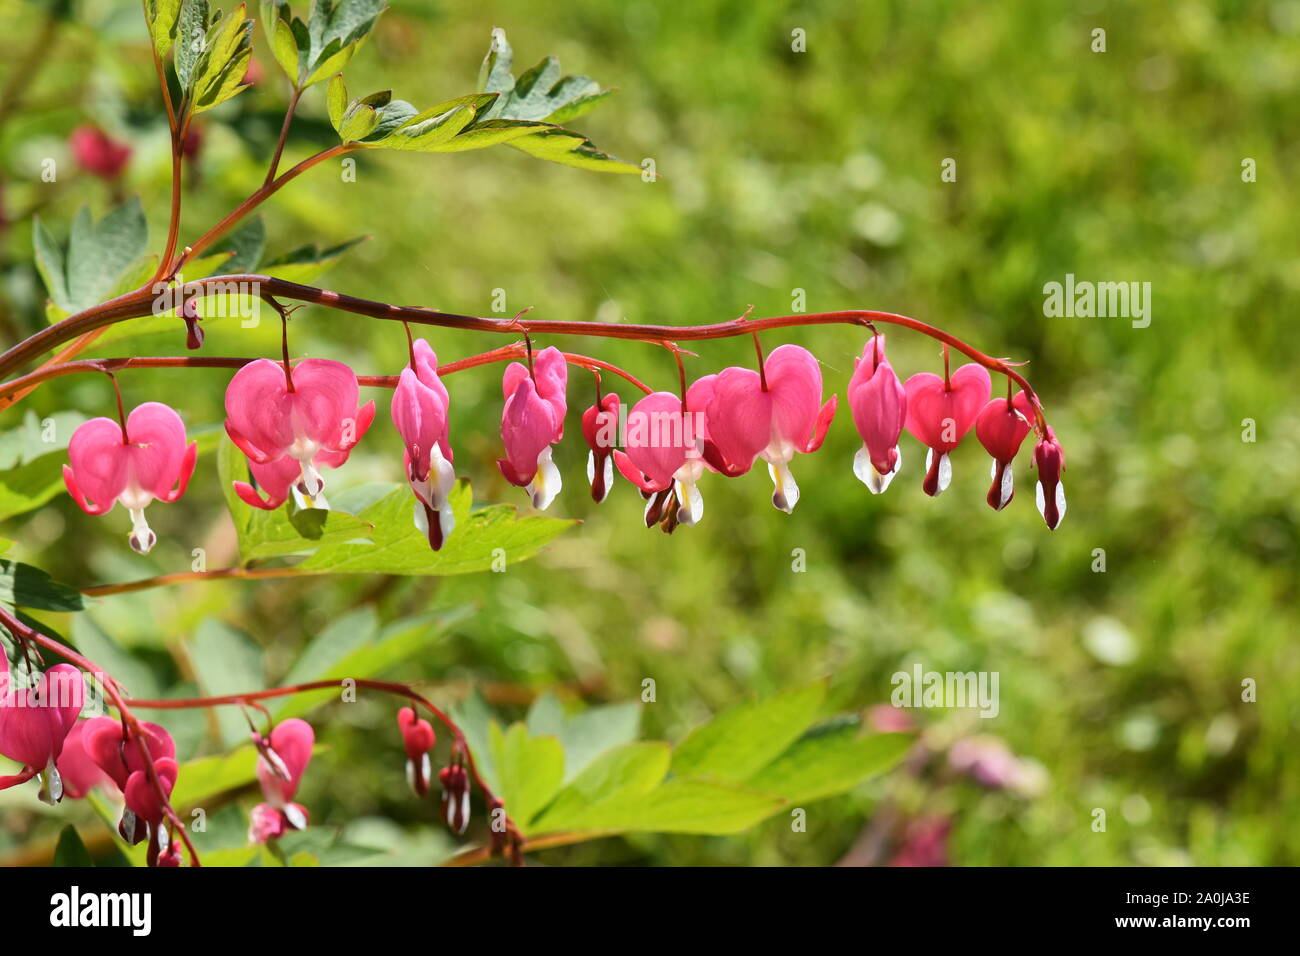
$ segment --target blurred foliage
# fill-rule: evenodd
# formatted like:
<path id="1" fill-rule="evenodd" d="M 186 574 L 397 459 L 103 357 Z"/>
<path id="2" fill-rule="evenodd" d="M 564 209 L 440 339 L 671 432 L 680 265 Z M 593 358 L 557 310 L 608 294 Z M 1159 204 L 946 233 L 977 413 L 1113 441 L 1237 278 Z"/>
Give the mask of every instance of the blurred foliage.
<path id="1" fill-rule="evenodd" d="M 642 717 L 644 736 L 675 741 L 727 706 L 829 673 L 831 706 L 847 711 L 889 700 L 891 673 L 912 668 L 998 671 L 1002 702 L 996 719 L 916 711 L 938 733 L 994 733 L 1048 774 L 1037 798 L 883 777 L 814 807 L 802 834 L 779 817 L 739 837 L 631 836 L 539 853 L 538 863 L 829 863 L 848 851 L 884 794 L 906 814 L 952 817 L 952 860 L 965 864 L 1293 864 L 1300 862 L 1296 576 L 1300 424 L 1287 303 L 1300 289 L 1293 218 L 1300 109 L 1300 2 L 1227 0 L 802 3 L 482 0 L 471 8 L 428 0 L 397 0 L 347 70 L 349 84 L 432 104 L 470 88 L 491 26 L 507 29 L 521 63 L 548 53 L 619 92 L 583 123 L 598 143 L 633 162 L 652 157 L 662 180 L 598 176 L 505 150 L 453 155 L 360 154 L 354 183 L 325 165 L 266 204 L 267 257 L 371 234 L 319 282 L 359 296 L 478 314 L 534 307 L 532 317 L 683 324 L 788 312 L 799 288 L 810 310 L 861 307 L 899 311 L 942 326 L 987 352 L 1023 359 L 1068 455 L 1069 516 L 1055 534 L 1042 527 L 1022 455 L 1016 500 L 1000 515 L 985 506 L 987 460 L 972 440 L 954 455 L 954 485 L 936 501 L 919 492 L 923 451 L 905 438 L 903 472 L 885 496 L 872 498 L 850 471 L 857 439 L 844 409 L 820 452 L 793 465 L 805 494 L 791 517 L 771 511 L 766 476 L 704 480 L 705 521 L 668 537 L 640 528 L 641 500 L 625 482 L 597 509 L 586 496 L 577 417 L 591 390 L 583 372 L 571 377 L 569 437 L 556 455 L 567 486 L 552 510 L 585 520 L 537 559 L 500 573 L 433 579 L 355 577 L 185 586 L 99 600 L 76 639 L 166 693 L 194 690 L 193 636 L 216 626 L 234 632 L 275 681 L 319 631 L 359 607 L 385 622 L 461 605 L 475 606 L 394 675 L 437 682 L 434 698 L 454 703 L 476 684 L 510 717 L 552 686 L 571 707 L 638 698 L 648 677 L 658 690 Z M 155 246 L 166 227 L 167 140 L 138 3 L 85 0 L 41 48 L 41 69 L 0 132 L 5 220 L 0 332 L 9 344 L 44 323 L 44 293 L 32 264 L 31 214 L 62 235 L 84 202 L 102 217 L 113 190 L 75 170 L 65 144 L 74 125 L 93 120 L 134 147 L 123 193 L 142 195 Z M 146 559 L 125 548 L 125 517 L 86 518 L 66 496 L 0 527 L 13 557 L 83 585 L 189 569 L 196 546 L 218 568 L 239 554 L 210 453 L 182 503 L 150 509 L 161 543 Z M 448 852 L 435 807 L 408 796 L 391 702 L 367 698 L 329 713 L 300 800 L 355 843 L 395 845 L 414 863 Z M 254 53 L 264 79 L 202 118 L 203 150 L 187 168 L 183 238 L 195 236 L 261 182 L 288 93 L 259 30 Z M 451 377 L 455 463 L 482 501 L 526 502 L 496 474 L 499 374 L 489 367 Z M 294 352 L 347 359 L 364 374 L 396 373 L 407 354 L 401 327 L 311 307 L 293 316 Z M 1149 329 L 1119 319 L 1043 317 L 1044 282 L 1149 280 L 1155 297 Z M 220 422 L 225 371 L 124 373 L 126 401 L 175 403 L 192 430 Z M 112 391 L 99 377 L 73 376 L 48 384 L 25 403 L 40 416 L 109 413 Z M 76 807 L 45 816 L 28 793 L 1 794 L 0 845 L 47 838 L 49 855 Z M 566 339 L 555 344 L 619 363 L 660 388 L 676 382 L 670 355 L 636 343 Z M 380 419 L 335 482 L 397 480 L 402 451 L 381 407 Z M 831 390 L 842 392 L 863 338 L 844 326 L 781 335 L 814 349 Z M 43 30 L 36 6 L 5 4 L 2 88 Z M 334 142 L 320 85 L 306 94 L 285 164 Z M 279 329 L 210 323 L 210 354 L 274 354 Z M 898 331 L 889 348 L 900 375 L 937 366 L 934 343 Z M 181 354 L 180 327 L 108 345 L 92 354 Z M 692 376 L 752 358 L 748 341 L 699 343 Z M 487 334 L 429 333 L 443 362 L 502 344 Z M 39 181 L 43 158 L 58 160 L 58 182 Z M 1244 679 L 1258 681 L 1258 702 L 1241 702 Z M 957 182 L 940 181 L 944 158 L 957 160 Z M 1093 808 L 1107 810 L 1107 832 L 1092 832 Z M 1090 51 L 1095 28 L 1107 30 L 1107 52 Z M 1244 159 L 1256 162 L 1258 182 L 1242 182 Z M 36 615 L 67 634 L 68 617 Z"/>

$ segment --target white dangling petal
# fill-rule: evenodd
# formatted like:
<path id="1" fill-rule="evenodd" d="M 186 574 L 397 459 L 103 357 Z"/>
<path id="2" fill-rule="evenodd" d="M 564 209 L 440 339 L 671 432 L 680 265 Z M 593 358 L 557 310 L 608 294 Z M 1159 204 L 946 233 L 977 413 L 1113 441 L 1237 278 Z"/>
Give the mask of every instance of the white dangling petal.
<path id="1" fill-rule="evenodd" d="M 1036 506 L 1041 515 L 1046 519 L 1046 506 L 1044 489 L 1041 480 L 1036 483 Z"/>
<path id="2" fill-rule="evenodd" d="M 702 496 L 694 482 L 689 482 L 678 480 L 676 483 L 678 500 L 680 504 L 677 517 L 680 524 L 691 526 L 698 524 L 703 515 L 704 509 Z"/>
<path id="3" fill-rule="evenodd" d="M 38 794 L 38 799 L 51 806 L 58 804 L 62 799 L 64 791 L 62 779 L 52 759 L 40 776 L 41 783 Z"/>
<path id="4" fill-rule="evenodd" d="M 855 454 L 854 463 L 854 473 L 868 488 L 874 494 L 880 494 L 884 492 L 901 469 L 902 461 L 901 449 L 896 449 L 897 455 L 895 465 L 889 473 L 882 475 L 877 471 L 872 463 L 867 449 L 865 445 Z"/>
<path id="5" fill-rule="evenodd" d="M 537 472 L 528 488 L 531 495 L 533 506 L 539 510 L 545 510 L 557 496 L 562 486 L 561 476 L 557 466 L 553 463 L 551 447 L 547 446 L 538 456 L 537 465 Z"/>
<path id="6" fill-rule="evenodd" d="M 308 821 L 302 810 L 295 804 L 286 804 L 281 810 L 286 821 L 293 830 L 302 830 L 307 828 Z"/>
<path id="7" fill-rule="evenodd" d="M 421 535 L 427 537 L 429 531 L 426 511 L 424 503 L 419 499 L 414 502 L 413 512 L 414 526 Z"/>
<path id="8" fill-rule="evenodd" d="M 313 499 L 320 495 L 324 484 L 322 477 L 309 460 L 302 460 L 301 465 L 301 480 L 302 492 L 308 497 Z"/>
<path id="9" fill-rule="evenodd" d="M 1063 482 L 1058 482 L 1056 489 L 1056 502 L 1058 513 L 1058 520 L 1057 524 L 1059 527 L 1060 521 L 1064 518 L 1067 508 Z"/>
<path id="10" fill-rule="evenodd" d="M 594 450 L 589 450 L 589 453 L 587 461 L 587 479 L 589 484 L 594 484 L 595 480 L 595 455 Z"/>
<path id="11" fill-rule="evenodd" d="M 291 495 L 297 507 L 301 509 L 329 510 L 330 506 L 326 497 L 323 492 L 323 487 L 315 496 L 309 496 L 303 493 L 299 483 L 291 487 Z"/>
<path id="12" fill-rule="evenodd" d="M 150 528 L 144 515 L 144 508 L 138 509 L 130 509 L 129 513 L 132 521 L 132 529 L 128 538 L 131 548 L 141 554 L 147 554 L 157 542 L 156 534 Z"/>
<path id="13" fill-rule="evenodd" d="M 470 815 L 470 800 L 468 788 L 467 786 L 462 794 L 460 803 L 461 819 L 461 825 L 456 832 L 460 833 L 464 833 L 468 826 Z"/>
<path id="14" fill-rule="evenodd" d="M 952 474 L 952 468 L 949 456 L 946 452 L 941 455 L 938 463 L 937 480 L 937 489 L 935 494 L 942 493 L 950 485 Z M 933 465 L 934 449 L 927 451 L 926 468 L 927 474 Z"/>
<path id="15" fill-rule="evenodd" d="M 768 467 L 769 473 L 774 483 L 774 490 L 772 498 L 774 507 L 788 514 L 792 512 L 800 497 L 800 491 L 796 481 L 788 466 L 788 461 L 782 461 L 778 463 L 769 463 Z"/>
<path id="16" fill-rule="evenodd" d="M 1000 501 L 998 509 L 1002 510 L 1012 498 L 1014 489 L 1013 469 L 1011 463 L 1007 463 L 1003 469 L 1000 490 L 999 488 Z M 990 476 L 991 480 L 997 480 L 998 462 L 993 460 Z"/>
<path id="17" fill-rule="evenodd" d="M 455 524 L 453 511 L 449 503 L 449 497 L 455 486 L 456 479 L 453 465 L 443 457 L 440 447 L 435 445 L 431 451 L 431 464 L 428 487 L 429 502 L 432 508 L 438 511 L 444 541 L 454 528 Z"/>

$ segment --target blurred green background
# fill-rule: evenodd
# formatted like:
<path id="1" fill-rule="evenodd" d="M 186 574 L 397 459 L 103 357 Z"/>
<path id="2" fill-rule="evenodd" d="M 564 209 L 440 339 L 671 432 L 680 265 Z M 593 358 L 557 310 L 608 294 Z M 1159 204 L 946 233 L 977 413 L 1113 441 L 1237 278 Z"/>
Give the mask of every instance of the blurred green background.
<path id="1" fill-rule="evenodd" d="M 791 517 L 773 511 L 762 468 L 739 480 L 704 479 L 705 521 L 668 537 L 641 527 L 642 499 L 623 481 L 599 508 L 587 496 L 577 413 L 590 402 L 590 377 L 571 375 L 569 435 L 556 455 L 567 485 L 552 511 L 585 519 L 540 558 L 501 573 L 435 580 L 359 578 L 189 585 L 102 600 L 88 615 L 151 681 L 193 678 L 185 642 L 220 621 L 262 649 L 271 680 L 315 632 L 358 607 L 386 622 L 435 608 L 478 607 L 399 677 L 450 683 L 438 696 L 452 703 L 480 684 L 508 717 L 544 688 L 557 687 L 570 705 L 638 698 L 645 677 L 658 684 L 642 729 L 671 741 L 731 703 L 827 674 L 840 712 L 887 702 L 896 670 L 998 671 L 1001 713 L 989 721 L 938 710 L 911 714 L 936 734 L 993 733 L 1046 774 L 1030 797 L 959 783 L 936 767 L 878 780 L 812 808 L 806 834 L 779 817 L 739 838 L 618 838 L 538 854 L 538 863 L 825 864 L 842 858 L 886 799 L 902 815 L 951 818 L 950 859 L 959 865 L 1300 863 L 1296 581 L 1300 407 L 1294 382 L 1296 161 L 1300 145 L 1300 2 L 988 3 L 477 1 L 396 0 L 346 74 L 353 93 L 387 88 L 420 106 L 472 91 L 491 27 L 507 29 L 520 69 L 548 54 L 620 93 L 574 126 L 623 159 L 654 158 L 661 182 L 556 167 L 505 148 L 451 155 L 361 154 L 355 184 L 325 164 L 267 203 L 268 254 L 371 234 L 319 284 L 383 301 L 489 315 L 495 290 L 537 318 L 692 324 L 791 312 L 794 289 L 805 290 L 808 311 L 875 307 L 937 324 L 991 354 L 1022 358 L 1068 456 L 1069 516 L 1053 534 L 1037 516 L 1025 454 L 1016 464 L 1018 496 L 1003 514 L 986 507 L 987 459 L 972 437 L 954 456 L 953 487 L 933 501 L 920 492 L 923 450 L 904 437 L 904 470 L 884 497 L 871 497 L 850 470 L 858 440 L 842 396 L 864 336 L 845 326 L 767 335 L 813 349 L 842 408 L 822 451 L 794 462 L 804 496 Z M 60 28 L 22 105 L 0 132 L 5 213 L 2 335 L 7 345 L 42 325 L 43 290 L 30 264 L 30 210 L 62 235 L 79 205 L 107 209 L 109 189 L 74 168 L 65 144 L 71 128 L 91 119 L 135 148 L 125 188 L 145 200 L 155 248 L 166 230 L 167 143 L 137 3 L 86 0 L 77 24 Z M 200 545 L 214 568 L 237 558 L 210 454 L 181 504 L 150 509 L 161 543 L 147 558 L 124 548 L 125 517 L 88 518 L 66 497 L 0 528 L 16 556 L 80 586 L 186 570 Z M 327 745 L 301 791 L 316 823 L 361 826 L 427 860 L 447 850 L 432 808 L 407 796 L 389 702 L 362 702 L 316 722 Z M 259 183 L 282 113 L 286 87 L 258 34 L 262 81 L 201 121 L 205 140 L 185 200 L 183 237 L 194 237 Z M 527 502 L 498 476 L 499 367 L 450 377 L 456 467 L 483 501 Z M 401 327 L 308 307 L 294 316 L 293 351 L 348 360 L 362 374 L 394 374 L 406 359 Z M 1070 274 L 1094 281 L 1150 281 L 1154 300 L 1148 329 L 1117 318 L 1044 318 L 1042 285 Z M 178 405 L 191 429 L 220 422 L 227 372 L 124 373 L 127 406 L 154 398 Z M 400 445 L 379 392 L 380 417 L 336 483 L 400 479 Z M 1 797 L 0 853 L 41 845 L 76 808 L 43 816 L 29 793 Z M 619 363 L 659 388 L 675 387 L 671 356 L 644 344 L 572 339 L 554 343 Z M 107 382 L 81 375 L 47 385 L 26 404 L 37 413 L 112 414 Z M 307 94 L 285 158 L 292 162 L 332 142 L 320 85 Z M 273 354 L 278 331 L 210 323 L 209 354 Z M 14 64 L 41 28 L 37 7 L 8 1 L 0 18 L 4 62 Z M 891 360 L 902 376 L 939 367 L 934 343 L 900 330 L 890 334 Z M 752 345 L 743 340 L 700 343 L 691 376 L 752 360 Z M 444 362 L 503 343 L 492 336 L 432 330 L 427 336 Z M 180 330 L 89 353 L 182 354 Z M 46 155 L 61 159 L 58 184 L 41 184 L 36 171 Z M 957 182 L 940 181 L 944 158 L 957 160 Z M 1093 832 L 1093 808 L 1107 810 L 1107 832 Z M 1241 701 L 1244 679 L 1257 681 L 1258 701 Z M 1257 182 L 1242 182 L 1244 159 L 1256 161 Z M 1106 52 L 1091 52 L 1096 28 L 1106 30 Z"/>

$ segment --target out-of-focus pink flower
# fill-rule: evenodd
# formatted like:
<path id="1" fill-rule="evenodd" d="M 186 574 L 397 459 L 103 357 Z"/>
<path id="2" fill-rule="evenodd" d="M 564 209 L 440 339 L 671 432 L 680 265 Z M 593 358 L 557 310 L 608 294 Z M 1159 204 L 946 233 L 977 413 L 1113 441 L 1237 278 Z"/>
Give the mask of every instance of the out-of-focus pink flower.
<path id="1" fill-rule="evenodd" d="M 916 728 L 910 715 L 905 709 L 896 707 L 889 704 L 879 704 L 870 708 L 867 715 L 867 720 L 870 726 L 878 732 L 887 733 L 908 732 Z"/>
<path id="2" fill-rule="evenodd" d="M 796 453 L 810 453 L 820 448 L 837 406 L 836 396 L 821 405 L 822 383 L 820 368 L 814 356 L 803 347 L 787 344 L 776 348 L 765 360 L 763 373 L 729 366 L 702 388 L 712 393 L 705 411 L 709 443 L 717 453 L 709 463 L 730 477 L 747 472 L 759 456 L 768 463 L 774 485 L 773 504 L 780 510 L 791 512 L 799 499 L 799 489 L 788 466 Z"/>
<path id="3" fill-rule="evenodd" d="M 61 800 L 64 790 L 57 762 L 84 703 L 84 683 L 80 670 L 69 664 L 58 664 L 44 672 L 34 687 L 25 689 L 10 686 L 7 658 L 0 651 L 0 659 L 4 659 L 4 669 L 0 673 L 0 753 L 22 765 L 24 771 L 15 776 L 0 778 L 0 790 L 21 783 L 39 774 L 43 776 L 39 796 L 44 802 L 55 804 Z"/>
<path id="4" fill-rule="evenodd" d="M 246 71 L 241 80 L 241 85 L 253 85 L 261 81 L 264 76 L 264 71 L 258 60 L 254 58 L 250 58 Z"/>
<path id="5" fill-rule="evenodd" d="M 312 754 L 314 732 L 309 724 L 301 719 L 291 718 L 280 723 L 272 730 L 269 739 L 258 739 L 260 753 L 256 768 L 256 774 L 266 801 L 253 809 L 250 841 L 261 842 L 279 836 L 288 829 L 305 829 L 308 820 L 307 811 L 300 805 L 292 802 Z"/>
<path id="6" fill-rule="evenodd" d="M 562 439 L 566 406 L 567 366 L 563 355 L 557 348 L 549 347 L 535 356 L 532 373 L 521 363 L 510 363 L 503 376 L 503 394 L 505 398 L 501 428 L 506 457 L 497 461 L 501 472 L 512 485 L 529 488 L 534 508 L 546 509 L 561 489 L 561 476 L 552 459 L 550 445 Z"/>
<path id="7" fill-rule="evenodd" d="M 1066 513 L 1066 501 L 1062 478 L 1065 462 L 1064 452 L 1050 425 L 1047 429 L 1047 436 L 1036 444 L 1033 458 L 1039 474 L 1036 490 L 1037 506 L 1049 528 L 1055 531 Z"/>
<path id="8" fill-rule="evenodd" d="M 582 429 L 584 438 L 589 448 L 587 473 L 593 499 L 598 503 L 605 501 L 613 482 L 613 456 L 617 440 L 620 409 L 620 400 L 616 393 L 608 393 L 585 411 L 582 418 Z"/>
<path id="9" fill-rule="evenodd" d="M 901 468 L 901 453 L 897 445 L 907 416 L 907 397 L 903 386 L 885 356 L 885 336 L 877 334 L 864 348 L 861 358 L 855 360 L 855 368 L 847 390 L 847 398 L 855 424 L 864 444 L 854 457 L 854 474 L 875 494 L 883 492 Z"/>
<path id="10" fill-rule="evenodd" d="M 393 423 L 405 442 L 404 462 L 409 483 L 417 499 L 414 511 L 415 526 L 428 537 L 431 548 L 437 551 L 454 527 L 454 516 L 448 498 L 455 484 L 454 458 L 449 441 L 449 394 L 438 376 L 436 354 L 424 339 L 413 342 L 413 363 L 403 370 L 393 396 L 390 411 Z"/>
<path id="11" fill-rule="evenodd" d="M 69 141 L 71 150 L 75 160 L 83 169 L 105 180 L 112 180 L 119 177 L 129 161 L 132 151 L 130 146 L 114 139 L 97 127 L 83 124 L 72 131 Z"/>
<path id="12" fill-rule="evenodd" d="M 991 389 L 990 377 L 985 367 L 970 362 L 954 371 L 947 382 L 941 376 L 931 373 L 919 373 L 910 377 L 904 385 L 907 398 L 905 429 L 929 449 L 923 488 L 927 495 L 935 496 L 947 488 L 951 479 L 951 464 L 948 456 L 974 424 L 980 411 L 988 401 Z"/>
<path id="13" fill-rule="evenodd" d="M 897 851 L 887 865 L 896 867 L 941 867 L 950 865 L 947 846 L 952 823 L 948 817 L 927 817 L 913 820 L 908 823 Z"/>
<path id="14" fill-rule="evenodd" d="M 1021 391 L 1010 401 L 1004 398 L 992 398 L 978 416 L 975 427 L 978 439 L 993 459 L 991 474 L 992 484 L 986 498 L 989 505 L 996 510 L 1001 510 L 1010 502 L 1014 494 L 1013 472 L 1010 465 L 1031 428 L 1030 421 L 1033 414 L 1027 394 Z"/>
<path id="15" fill-rule="evenodd" d="M 168 503 L 176 501 L 184 492 L 195 467 L 198 443 L 186 444 L 185 428 L 178 414 L 167 405 L 149 401 L 135 408 L 127 418 L 125 428 L 109 418 L 95 418 L 80 425 L 71 438 L 68 451 L 70 463 L 62 468 L 66 487 L 78 505 L 89 515 L 105 515 L 118 501 L 129 511 L 133 527 L 128 539 L 133 550 L 146 554 L 157 541 L 145 518 L 144 509 L 155 499 Z"/>
<path id="16" fill-rule="evenodd" d="M 63 749 L 56 762 L 56 766 L 62 779 L 64 795 L 74 799 L 84 798 L 95 786 L 114 785 L 113 781 L 88 753 L 85 747 L 85 733 L 90 720 L 77 720 L 65 739 Z"/>
<path id="17" fill-rule="evenodd" d="M 184 157 L 191 161 L 195 160 L 201 151 L 206 135 L 201 125 L 192 124 L 187 131 L 181 145 L 181 152 Z"/>
<path id="18" fill-rule="evenodd" d="M 296 462 L 300 472 L 299 491 L 310 498 L 318 498 L 324 486 L 318 468 L 341 466 L 370 425 L 376 412 L 373 400 L 358 408 L 359 386 L 353 370 L 342 362 L 320 359 L 306 359 L 286 373 L 284 365 L 264 358 L 243 366 L 232 379 L 225 395 L 226 431 L 253 465 L 283 464 L 283 458 Z M 266 477 L 275 479 L 265 500 L 254 494 L 241 494 L 242 499 L 254 506 L 272 510 L 285 500 L 281 469 Z"/>
<path id="19" fill-rule="evenodd" d="M 682 398 L 670 392 L 655 392 L 639 400 L 628 414 L 625 438 L 625 451 L 615 451 L 614 458 L 620 473 L 650 497 L 646 513 L 647 525 L 653 525 L 658 517 L 657 509 L 662 506 L 656 495 L 675 488 L 678 504 L 677 522 L 688 525 L 695 525 L 703 515 L 703 500 L 695 484 L 706 468 L 700 452 L 703 440 L 697 423 L 702 416 L 695 412 L 684 410 Z"/>
<path id="20" fill-rule="evenodd" d="M 432 726 L 428 721 L 420 718 L 412 707 L 406 707 L 399 710 L 397 718 L 407 756 L 406 768 L 408 781 L 414 791 L 420 796 L 425 796 L 428 792 L 431 774 L 431 766 L 429 754 L 436 742 L 436 736 Z"/>

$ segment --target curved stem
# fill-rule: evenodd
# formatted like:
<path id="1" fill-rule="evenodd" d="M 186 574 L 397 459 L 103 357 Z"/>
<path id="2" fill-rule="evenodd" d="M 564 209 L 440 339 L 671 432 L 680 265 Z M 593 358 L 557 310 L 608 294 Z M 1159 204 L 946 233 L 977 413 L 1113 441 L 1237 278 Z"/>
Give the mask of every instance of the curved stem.
<path id="1" fill-rule="evenodd" d="M 263 183 L 263 188 L 269 186 L 274 180 L 295 112 L 303 91 L 294 83 L 292 92 L 273 156 Z"/>
<path id="2" fill-rule="evenodd" d="M 195 368 L 238 369 L 260 359 L 255 357 L 182 356 L 178 357 L 119 357 L 78 360 L 64 363 L 47 365 L 29 374 L 0 385 L 0 404 L 9 396 L 26 395 L 51 379 L 78 373 L 112 373 L 126 369 Z M 438 370 L 440 377 L 471 368 L 522 357 L 523 345 L 513 344 L 444 364 Z M 573 353 L 562 353 L 569 364 L 591 370 L 603 369 L 621 377 L 646 394 L 651 388 L 628 372 L 614 365 L 592 357 Z M 395 388 L 401 378 L 395 375 L 358 375 L 358 383 L 365 387 Z"/>

